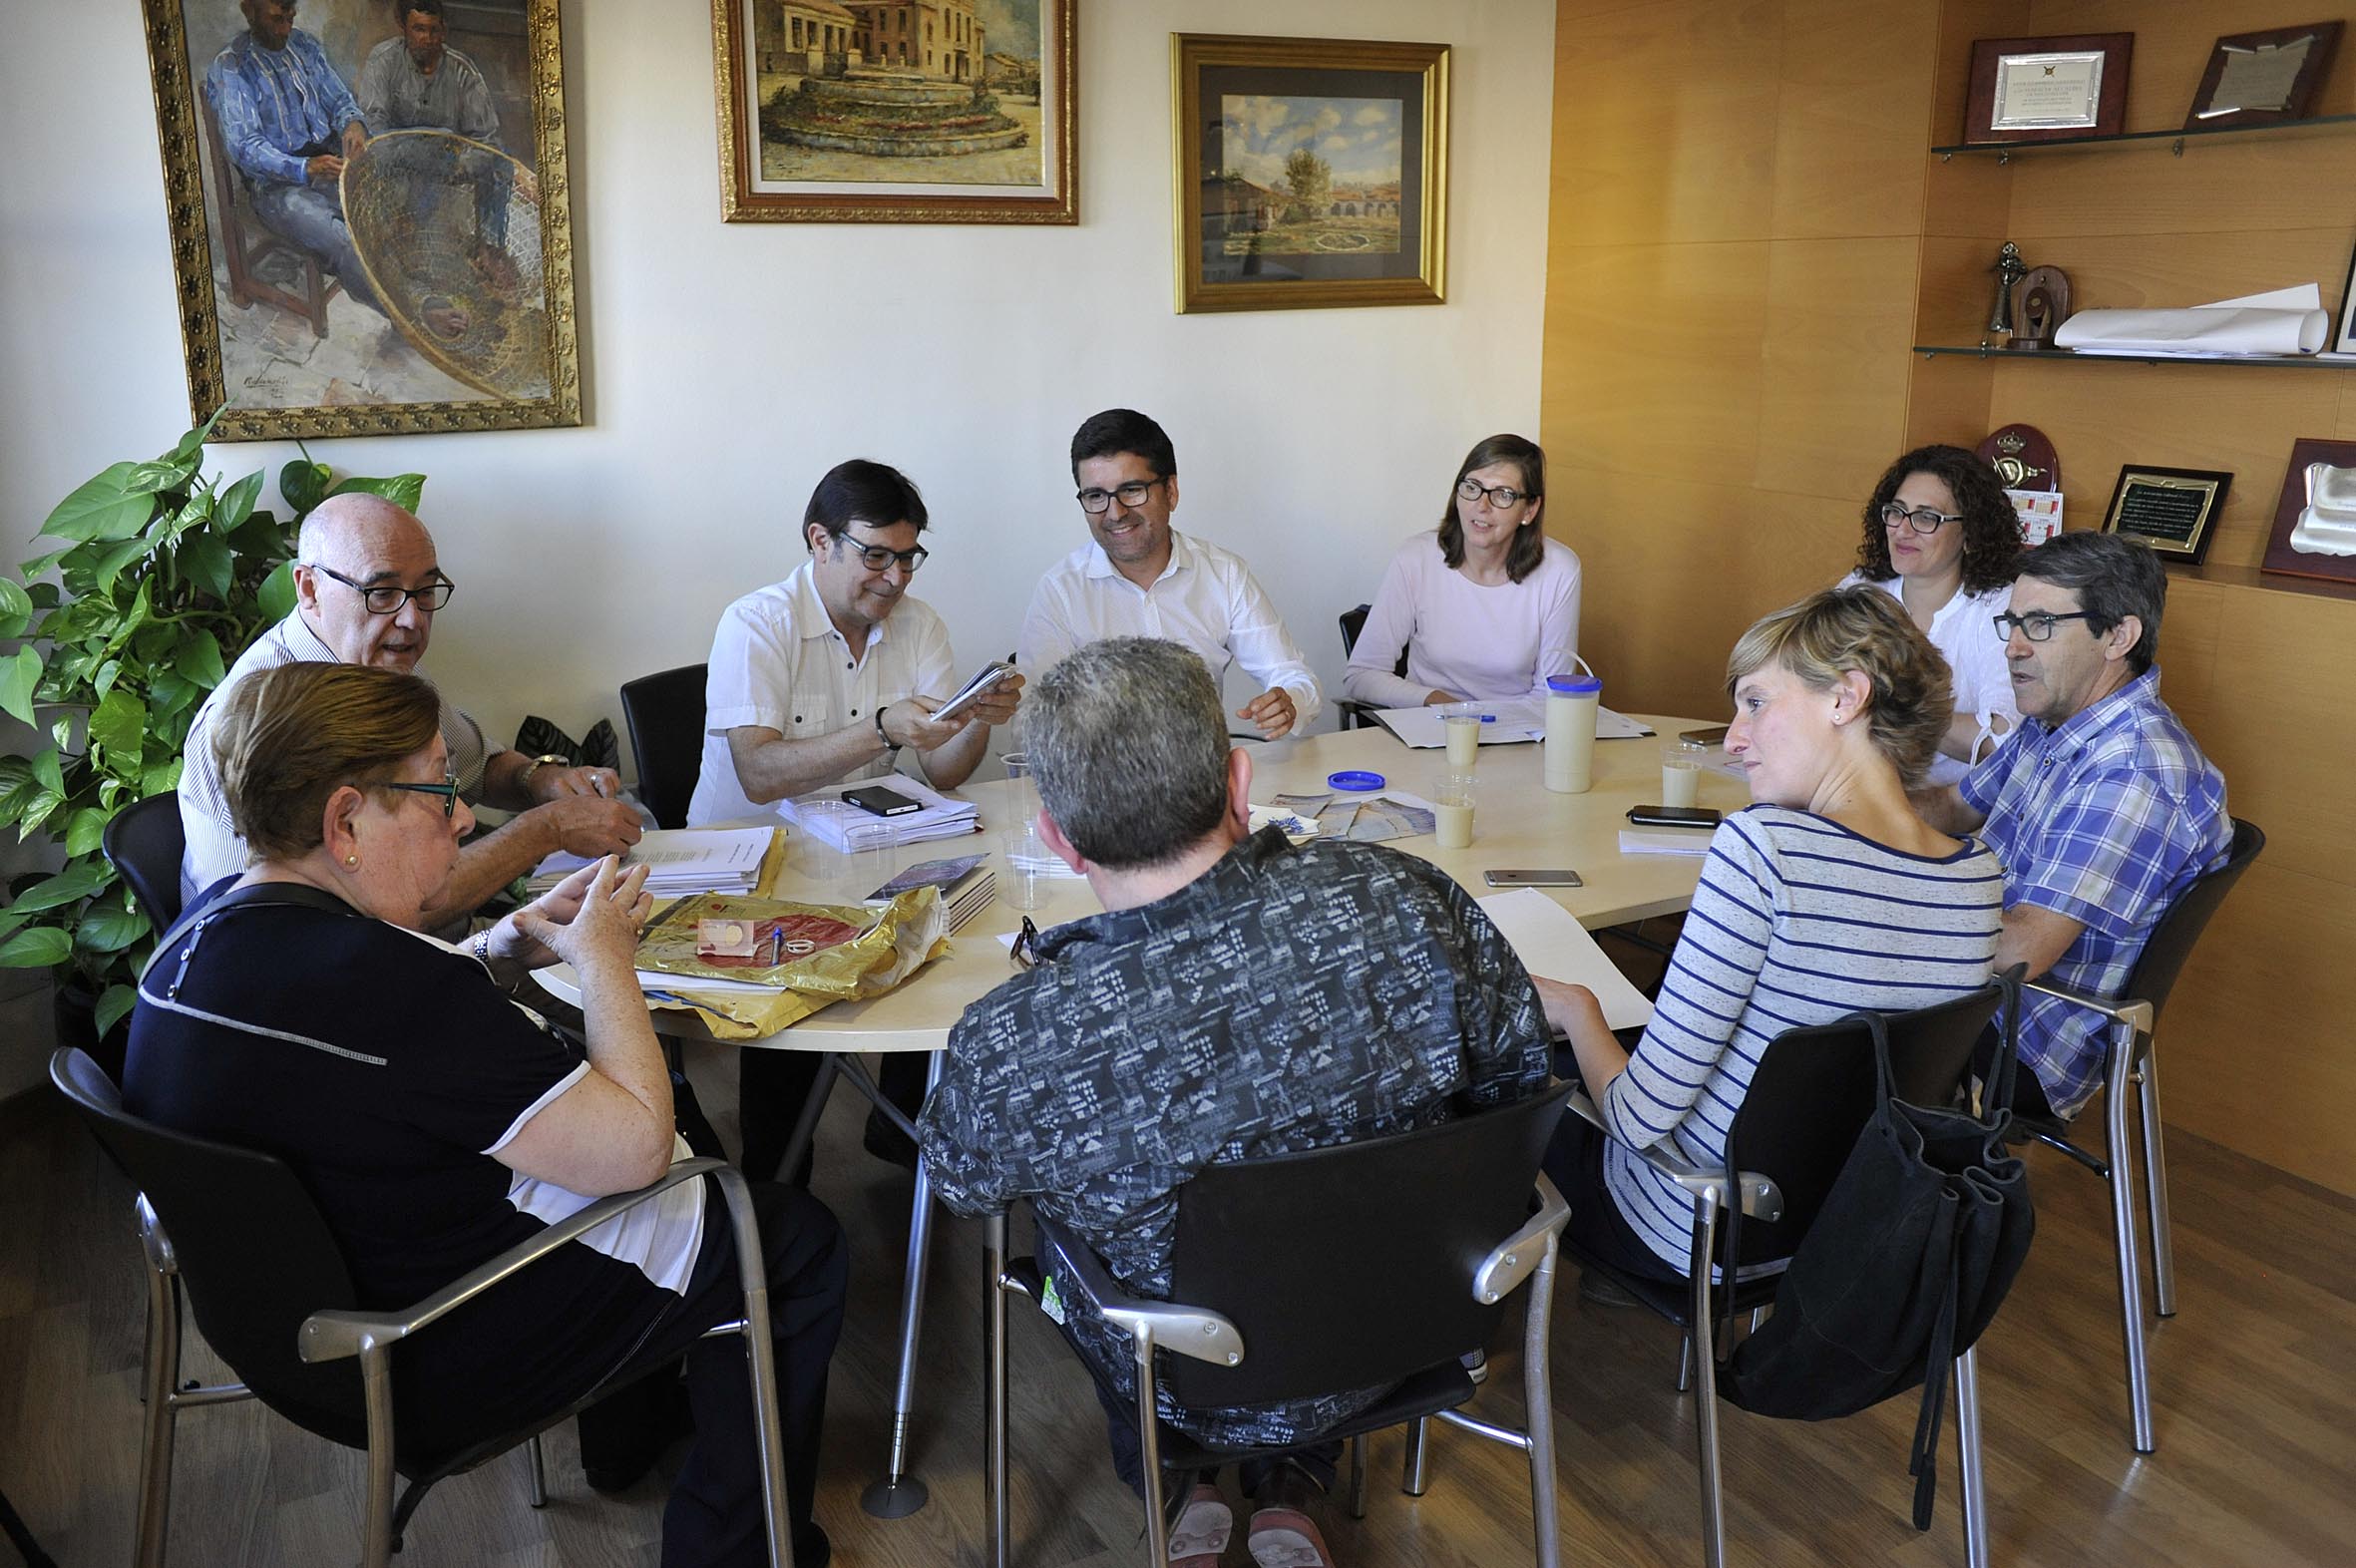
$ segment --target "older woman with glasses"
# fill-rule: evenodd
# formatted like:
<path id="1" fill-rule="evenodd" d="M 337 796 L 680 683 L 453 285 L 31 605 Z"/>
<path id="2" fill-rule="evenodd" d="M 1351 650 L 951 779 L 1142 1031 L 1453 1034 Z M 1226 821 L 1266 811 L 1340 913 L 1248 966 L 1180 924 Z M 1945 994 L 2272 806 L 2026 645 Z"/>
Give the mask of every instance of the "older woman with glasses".
<path id="1" fill-rule="evenodd" d="M 2002 919 L 2003 871 L 1984 845 L 1937 832 L 1918 816 L 1906 793 L 1928 764 L 1949 720 L 1948 674 L 1937 652 L 1888 595 L 1869 587 L 1825 590 L 1756 623 L 1735 646 L 1728 666 L 1736 713 L 1725 744 L 1747 775 L 1756 804 L 1728 818 L 1713 836 L 1690 914 L 1643 1036 L 1633 1052 L 1622 1047 L 1586 988 L 1535 979 L 1551 1024 L 1568 1036 L 1580 1076 L 1608 1124 L 1608 1140 L 1581 1117 L 1565 1116 L 1546 1167 L 1571 1204 L 1573 1236 L 1626 1273 L 1673 1282 L 1687 1277 L 1692 1199 L 1633 1152 L 1661 1145 L 1704 1170 L 1724 1167 L 1727 1136 L 1767 1041 L 1787 1027 L 1826 1022 L 1858 1009 L 1907 1010 L 1974 989 L 1986 981 Z"/>
<path id="2" fill-rule="evenodd" d="M 644 1186 L 687 1151 L 673 1131 L 670 1083 L 633 972 L 637 932 L 650 910 L 642 873 L 603 860 L 457 947 L 421 934 L 420 923 L 448 880 L 472 818 L 450 777 L 435 688 L 417 676 L 355 664 L 295 663 L 246 675 L 227 691 L 210 740 L 237 831 L 256 859 L 240 878 L 214 885 L 164 938 L 141 980 L 123 1086 L 133 1112 L 171 1127 L 271 1151 L 295 1168 L 340 1243 L 364 1308 L 406 1307 L 600 1196 Z M 742 1312 L 729 1228 L 717 1197 L 691 1183 L 672 1189 L 498 1286 L 407 1346 L 395 1365 L 400 1431 L 422 1447 L 451 1447 L 515 1427 L 684 1359 L 697 1437 L 664 1515 L 665 1565 L 766 1563 L 759 1470 L 741 1350 L 699 1336 Z M 841 1322 L 846 1261 L 838 1224 L 808 1193 L 756 1186 L 775 1334 L 796 1562 L 823 1565 L 829 1553 L 811 1514 L 827 1367 Z M 581 974 L 587 1048 L 576 1047 L 506 993 L 530 970 L 563 960 Z"/>
<path id="3" fill-rule="evenodd" d="M 1517 435 L 1499 434 L 1478 442 L 1461 463 L 1437 530 L 1416 534 L 1397 552 L 1384 573 L 1345 671 L 1344 690 L 1351 700 L 1387 708 L 1542 695 L 1547 675 L 1570 673 L 1576 656 L 1582 573 L 1576 554 L 1541 531 L 1545 458 L 1539 446 Z M 1405 675 L 1395 672 L 1403 651 Z"/>
<path id="4" fill-rule="evenodd" d="M 1859 567 L 1838 586 L 1873 585 L 1894 597 L 1945 658 L 1953 675 L 1954 713 L 1926 779 L 1935 785 L 1955 782 L 2019 720 L 2001 639 L 1987 633 L 1991 616 L 2006 610 L 2022 543 L 2018 518 L 1989 463 L 1959 447 L 1932 444 L 1902 455 L 1882 476 L 1864 510 Z"/>

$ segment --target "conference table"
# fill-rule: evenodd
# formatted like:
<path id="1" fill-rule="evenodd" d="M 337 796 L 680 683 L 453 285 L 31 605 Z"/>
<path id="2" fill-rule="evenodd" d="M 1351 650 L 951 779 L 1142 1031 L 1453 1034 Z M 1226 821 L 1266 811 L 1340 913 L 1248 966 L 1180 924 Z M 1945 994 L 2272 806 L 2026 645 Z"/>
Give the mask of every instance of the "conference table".
<path id="1" fill-rule="evenodd" d="M 1682 912 L 1690 905 L 1702 862 L 1696 855 L 1623 855 L 1620 840 L 1629 807 L 1661 799 L 1661 749 L 1666 739 L 1718 721 L 1629 714 L 1657 735 L 1595 742 L 1590 790 L 1572 795 L 1544 787 L 1540 744 L 1483 744 L 1474 771 L 1479 781 L 1471 844 L 1443 850 L 1430 835 L 1391 840 L 1387 847 L 1431 861 L 1477 896 L 1485 893 L 1484 872 L 1506 868 L 1575 870 L 1584 885 L 1543 890 L 1590 931 Z M 931 1052 L 928 1088 L 940 1078 L 949 1032 L 967 1005 L 1011 977 L 1006 940 L 1028 917 L 1040 930 L 1101 911 L 1084 880 L 1040 877 L 1038 907 L 1024 913 L 1001 899 L 981 911 L 953 940 L 951 951 L 881 997 L 835 1003 L 770 1036 L 732 1042 L 743 1048 L 823 1052 L 819 1077 L 780 1168 L 792 1171 L 807 1148 L 836 1076 L 845 1078 L 913 1138 L 914 1129 L 854 1058 L 867 1053 Z M 1333 794 L 1328 776 L 1343 771 L 1380 773 L 1386 788 L 1429 800 L 1448 765 L 1440 749 L 1410 749 L 1378 726 L 1250 745 L 1253 803 L 1269 805 L 1277 794 Z M 928 1490 L 907 1466 L 923 1300 L 934 1216 L 930 1171 L 919 1159 L 907 1251 L 888 1472 L 862 1492 L 862 1507 L 877 1517 L 903 1517 L 924 1507 Z M 1000 847 L 995 836 L 1036 808 L 1035 795 L 1020 781 L 983 781 L 961 792 L 981 809 L 982 836 L 911 844 L 898 851 L 901 864 Z M 835 903 L 842 890 L 825 888 L 801 854 L 792 854 L 775 890 L 778 897 Z M 1704 769 L 1698 804 L 1730 812 L 1750 802 L 1742 781 Z M 664 1009 L 655 1013 L 657 1031 L 686 1041 L 714 1038 L 693 1013 Z M 553 994 L 578 1003 L 578 981 L 563 966 L 535 974 Z M 1001 895 L 1009 872 L 999 863 Z"/>

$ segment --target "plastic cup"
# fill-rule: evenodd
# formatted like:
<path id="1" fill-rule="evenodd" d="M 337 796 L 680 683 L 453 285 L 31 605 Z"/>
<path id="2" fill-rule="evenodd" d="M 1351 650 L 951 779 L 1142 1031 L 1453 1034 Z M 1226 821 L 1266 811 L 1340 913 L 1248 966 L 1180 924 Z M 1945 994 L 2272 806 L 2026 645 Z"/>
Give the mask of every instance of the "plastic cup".
<path id="1" fill-rule="evenodd" d="M 999 759 L 1005 774 L 1000 800 L 1001 826 L 1009 830 L 1018 824 L 1027 824 L 1038 812 L 1038 799 L 1031 779 L 1027 754 L 1019 751 L 1002 752 Z"/>
<path id="2" fill-rule="evenodd" d="M 999 843 L 1003 864 L 998 883 L 998 896 L 1010 909 L 1025 913 L 1038 910 L 1044 898 L 1042 864 L 1048 852 L 1032 824 L 1027 821 L 1000 833 Z"/>
<path id="3" fill-rule="evenodd" d="M 1705 752 L 1678 742 L 1663 747 L 1661 758 L 1661 804 L 1670 807 L 1694 807 L 1698 802 L 1699 781 Z"/>
<path id="4" fill-rule="evenodd" d="M 895 876 L 899 833 L 898 827 L 884 820 L 848 823 L 844 834 L 846 847 L 841 859 L 839 885 L 844 902 L 861 901 Z"/>
<path id="5" fill-rule="evenodd" d="M 1464 772 L 1451 772 L 1442 776 L 1434 793 L 1436 842 L 1444 849 L 1464 849 L 1471 844 L 1477 789 L 1476 775 Z"/>
<path id="6" fill-rule="evenodd" d="M 1442 712 L 1445 733 L 1447 766 L 1453 771 L 1468 772 L 1475 768 L 1482 725 L 1482 712 L 1476 705 L 1464 703 L 1446 705 Z"/>

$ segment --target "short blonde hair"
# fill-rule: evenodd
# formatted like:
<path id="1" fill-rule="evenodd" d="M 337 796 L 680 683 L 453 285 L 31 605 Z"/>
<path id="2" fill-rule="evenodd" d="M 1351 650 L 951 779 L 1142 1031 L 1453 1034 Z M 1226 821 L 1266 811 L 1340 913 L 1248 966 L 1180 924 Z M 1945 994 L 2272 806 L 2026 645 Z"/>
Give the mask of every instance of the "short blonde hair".
<path id="1" fill-rule="evenodd" d="M 1952 676 L 1946 660 L 1890 594 L 1871 586 L 1824 589 L 1759 620 L 1739 639 L 1728 659 L 1729 695 L 1743 678 L 1774 663 L 1814 690 L 1826 690 L 1852 670 L 1867 677 L 1870 689 L 1866 704 L 1870 738 L 1909 786 L 1918 783 L 1933 762 L 1953 714 Z"/>
<path id="2" fill-rule="evenodd" d="M 253 672 L 225 691 L 210 743 L 234 829 L 254 856 L 300 857 L 321 844 L 323 805 L 344 784 L 366 789 L 388 780 L 403 761 L 430 745 L 439 731 L 440 701 L 434 687 L 421 677 L 363 665 L 301 662 Z"/>

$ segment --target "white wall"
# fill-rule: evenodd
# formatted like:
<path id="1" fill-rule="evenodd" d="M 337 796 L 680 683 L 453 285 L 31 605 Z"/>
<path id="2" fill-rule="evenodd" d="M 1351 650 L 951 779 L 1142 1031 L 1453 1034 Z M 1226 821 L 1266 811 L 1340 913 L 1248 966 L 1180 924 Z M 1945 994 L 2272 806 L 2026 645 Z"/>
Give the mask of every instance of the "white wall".
<path id="1" fill-rule="evenodd" d="M 1454 463 L 1479 436 L 1537 429 L 1554 5 L 1539 0 L 1079 0 L 1080 226 L 1065 228 L 721 223 L 719 219 L 709 10 L 703 0 L 578 0 L 564 14 L 587 425 L 576 430 L 335 441 L 313 451 L 342 471 L 427 473 L 425 513 L 461 592 L 438 626 L 427 668 L 499 736 L 536 710 L 577 734 L 602 713 L 619 719 L 614 687 L 631 675 L 701 658 L 723 604 L 802 559 L 794 524 L 818 475 L 841 458 L 867 455 L 902 466 L 926 492 L 935 525 L 917 591 L 945 614 L 964 663 L 1011 647 L 1028 591 L 1045 566 L 1085 538 L 1063 453 L 1079 419 L 1114 403 L 1148 410 L 1172 433 L 1186 484 L 1177 525 L 1247 554 L 1330 686 L 1339 682 L 1338 611 L 1368 597 L 1394 543 L 1435 520 Z M 136 5 L 26 7 L 0 60 L 0 533 L 24 542 L 56 499 L 107 462 L 161 451 L 189 418 L 146 55 Z M 1178 316 L 1172 312 L 1169 33 L 1183 30 L 1412 39 L 1453 45 L 1448 303 L 1434 307 Z M 285 461 L 290 446 L 215 446 L 209 463 L 234 475 Z M 0 1041 L 0 1094 L 15 1085 Z"/>

